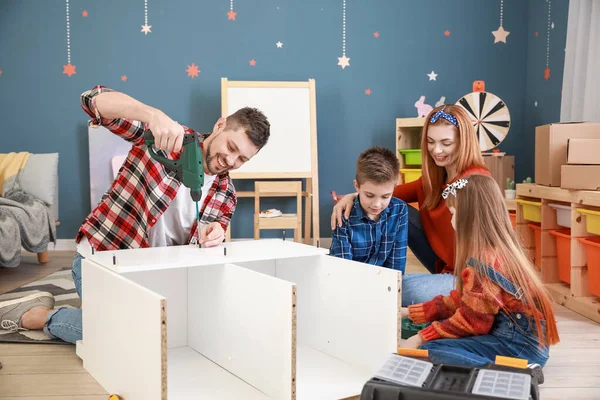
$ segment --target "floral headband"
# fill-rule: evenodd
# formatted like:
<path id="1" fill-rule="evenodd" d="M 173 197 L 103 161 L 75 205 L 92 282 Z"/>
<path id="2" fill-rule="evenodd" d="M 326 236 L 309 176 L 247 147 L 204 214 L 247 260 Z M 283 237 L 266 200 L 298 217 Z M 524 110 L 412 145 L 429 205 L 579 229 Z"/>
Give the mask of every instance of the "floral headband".
<path id="1" fill-rule="evenodd" d="M 445 105 L 443 109 L 438 110 L 432 117 L 431 116 L 430 123 L 435 123 L 440 117 L 443 118 L 451 123 L 458 128 L 459 126 L 456 117 L 451 114 L 444 112 L 445 107 Z"/>
<path id="2" fill-rule="evenodd" d="M 450 184 L 443 190 L 442 195 L 443 199 L 447 199 L 447 197 L 451 194 L 455 196 L 456 198 L 456 190 L 464 188 L 467 184 L 468 183 L 467 179 L 458 179 L 458 180 Z"/>

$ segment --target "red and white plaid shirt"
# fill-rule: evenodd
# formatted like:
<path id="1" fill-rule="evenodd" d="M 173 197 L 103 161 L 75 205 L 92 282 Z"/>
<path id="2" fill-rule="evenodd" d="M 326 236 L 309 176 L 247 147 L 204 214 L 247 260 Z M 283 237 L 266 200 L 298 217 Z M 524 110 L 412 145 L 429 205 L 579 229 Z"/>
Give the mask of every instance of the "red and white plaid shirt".
<path id="1" fill-rule="evenodd" d="M 85 236 L 95 251 L 149 247 L 149 231 L 168 207 L 170 203 L 175 197 L 180 186 L 180 182 L 174 178 L 175 173 L 166 171 L 160 163 L 152 159 L 143 138 L 145 128 L 142 122 L 123 119 L 110 120 L 101 117 L 96 107 L 95 100 L 96 95 L 112 90 L 102 86 L 97 86 L 81 94 L 81 103 L 83 110 L 92 118 L 88 126 L 102 126 L 133 144 L 124 163 L 111 187 L 104 195 L 101 202 L 84 221 L 76 237 L 77 244 Z M 237 200 L 234 187 L 229 175 L 225 173 L 217 176 L 208 192 L 200 211 L 200 224 L 205 225 L 217 220 L 226 231 L 236 207 Z M 198 224 L 196 220 L 190 231 L 188 242 L 196 242 L 198 235 Z M 177 159 L 180 155 L 172 152 L 168 158 Z M 191 129 L 184 127 L 185 133 L 194 133 Z"/>

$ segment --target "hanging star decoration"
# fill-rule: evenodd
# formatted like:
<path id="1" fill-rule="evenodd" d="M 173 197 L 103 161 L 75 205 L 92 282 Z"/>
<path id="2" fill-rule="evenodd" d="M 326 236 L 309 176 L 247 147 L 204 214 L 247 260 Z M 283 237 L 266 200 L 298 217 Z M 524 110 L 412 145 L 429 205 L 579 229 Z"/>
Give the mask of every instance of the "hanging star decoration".
<path id="1" fill-rule="evenodd" d="M 252 58 L 249 62 L 249 65 L 254 67 L 255 65 L 256 67 L 256 61 L 253 59 Z"/>
<path id="2" fill-rule="evenodd" d="M 82 16 L 84 17 L 88 17 L 88 13 L 87 10 L 85 10 L 82 12 Z"/>
<path id="3" fill-rule="evenodd" d="M 147 24 L 140 26 L 142 27 L 141 32 L 142 32 L 146 35 L 152 32 L 151 29 L 152 26 Z"/>
<path id="4" fill-rule="evenodd" d="M 276 47 L 278 48 L 282 48 L 283 47 L 283 43 L 279 41 L 276 43 Z"/>
<path id="5" fill-rule="evenodd" d="M 551 24 L 551 29 L 554 29 L 555 27 L 555 25 L 553 21 Z"/>
<path id="6" fill-rule="evenodd" d="M 445 37 L 446 36 L 450 36 L 451 32 L 452 31 L 447 30 L 445 31 L 444 32 Z"/>
<path id="7" fill-rule="evenodd" d="M 539 32 L 536 31 L 535 34 L 536 38 L 537 37 L 539 36 Z"/>
<path id="8" fill-rule="evenodd" d="M 68 65 L 63 65 L 63 74 L 67 74 L 70 78 L 71 76 L 76 74 L 76 66 L 75 66 L 70 63 L 66 64 Z"/>
<path id="9" fill-rule="evenodd" d="M 237 13 L 232 10 L 234 9 L 232 9 L 227 13 L 228 19 L 229 20 L 234 20 L 235 22 L 236 18 Z"/>
<path id="10" fill-rule="evenodd" d="M 496 31 L 492 31 L 492 35 L 493 35 L 495 39 L 494 42 L 495 43 L 501 42 L 506 43 L 506 37 L 511 33 L 508 31 L 504 30 L 503 25 L 503 1 L 505 0 L 500 0 L 500 12 L 499 27 Z"/>
<path id="11" fill-rule="evenodd" d="M 380 35 L 378 31 L 377 31 L 373 33 L 373 35 L 375 38 L 379 38 Z"/>
<path id="12" fill-rule="evenodd" d="M 425 74 L 429 77 L 429 81 L 436 81 L 436 79 L 438 75 L 439 74 L 437 74 L 433 71 L 429 74 Z"/>
<path id="13" fill-rule="evenodd" d="M 0 72 L 0 77 L 2 75 L 3 71 L 1 69 Z"/>
<path id="14" fill-rule="evenodd" d="M 337 65 L 342 67 L 342 69 L 346 69 L 345 68 L 350 66 L 350 62 L 349 64 L 350 59 L 344 55 L 345 56 L 339 57 L 338 58 L 338 63 Z"/>
<path id="15" fill-rule="evenodd" d="M 544 71 L 544 76 L 545 80 L 549 80 L 550 76 L 550 68 L 548 67 L 546 67 Z"/>
<path id="16" fill-rule="evenodd" d="M 538 106 L 538 102 L 536 100 L 534 103 L 535 108 L 536 107 Z"/>
<path id="17" fill-rule="evenodd" d="M 121 80 L 124 82 L 128 81 L 127 80 L 127 76 L 126 75 L 122 75 L 124 76 L 121 76 Z"/>
<path id="18" fill-rule="evenodd" d="M 193 79 L 199 76 L 199 67 L 193 63 L 190 66 L 189 64 L 187 70 L 186 68 L 187 75 Z"/>
<path id="19" fill-rule="evenodd" d="M 372 92 L 370 88 L 369 88 L 365 90 L 365 94 L 370 96 Z"/>
<path id="20" fill-rule="evenodd" d="M 505 30 L 501 25 L 496 31 L 492 31 L 492 33 L 495 39 L 494 42 L 495 43 L 501 42 L 506 43 L 506 38 L 510 33 L 510 32 Z"/>

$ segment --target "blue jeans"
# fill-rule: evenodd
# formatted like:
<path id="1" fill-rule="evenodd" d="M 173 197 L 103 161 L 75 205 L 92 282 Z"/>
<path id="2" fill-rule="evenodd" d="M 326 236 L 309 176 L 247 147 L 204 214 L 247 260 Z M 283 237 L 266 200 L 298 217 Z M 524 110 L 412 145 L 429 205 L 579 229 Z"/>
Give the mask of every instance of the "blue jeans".
<path id="1" fill-rule="evenodd" d="M 454 275 L 449 273 L 441 274 L 435 274 L 419 273 L 417 274 L 405 274 L 402 278 L 402 307 L 406 307 L 410 305 L 423 303 L 428 301 L 441 294 L 445 296 L 449 295 L 451 290 L 455 288 Z"/>
<path id="2" fill-rule="evenodd" d="M 431 341 L 424 344 L 419 348 L 428 350 L 432 362 L 457 365 L 476 366 L 482 366 L 490 362 L 494 362 L 497 355 L 526 359 L 530 363 L 536 363 L 543 367 L 547 362 L 549 355 L 549 348 L 539 348 L 534 320 L 519 313 L 512 314 L 511 317 L 501 312 L 496 317 L 492 328 L 489 334 L 455 339 L 440 339 Z M 541 323 L 544 330 L 546 323 Z"/>
<path id="3" fill-rule="evenodd" d="M 46 319 L 46 323 L 43 329 L 46 334 L 52 338 L 57 338 L 73 344 L 82 339 L 82 313 L 81 309 L 65 308 L 59 308 L 50 313 Z M 81 299 L 81 261 L 85 258 L 76 252 L 72 265 L 72 274 L 77 293 Z"/>

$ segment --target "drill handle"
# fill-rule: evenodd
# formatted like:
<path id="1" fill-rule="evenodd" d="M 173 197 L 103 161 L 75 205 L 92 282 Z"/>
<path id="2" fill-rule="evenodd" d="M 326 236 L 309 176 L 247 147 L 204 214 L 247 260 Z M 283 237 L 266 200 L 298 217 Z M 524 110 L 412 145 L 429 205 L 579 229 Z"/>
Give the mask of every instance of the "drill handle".
<path id="1" fill-rule="evenodd" d="M 169 166 L 176 167 L 178 166 L 178 160 L 171 160 L 157 153 L 154 149 L 155 140 L 153 134 L 149 129 L 144 132 L 144 140 L 153 159 L 158 161 L 165 166 Z"/>

